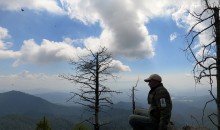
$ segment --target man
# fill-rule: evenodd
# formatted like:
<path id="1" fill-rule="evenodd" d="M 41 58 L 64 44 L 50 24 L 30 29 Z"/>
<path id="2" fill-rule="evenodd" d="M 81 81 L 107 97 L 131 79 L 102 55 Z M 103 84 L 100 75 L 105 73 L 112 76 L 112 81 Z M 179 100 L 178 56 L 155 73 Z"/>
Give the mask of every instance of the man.
<path id="1" fill-rule="evenodd" d="M 167 130 L 167 126 L 170 121 L 171 116 L 172 104 L 171 98 L 169 93 L 162 83 L 162 78 L 157 74 L 152 74 L 152 75 L 143 81 L 148 82 L 150 89 L 148 96 L 148 103 L 150 106 L 149 110 L 137 109 L 136 109 L 134 114 L 129 117 L 129 122 L 131 126 L 132 126 L 134 130 Z"/>

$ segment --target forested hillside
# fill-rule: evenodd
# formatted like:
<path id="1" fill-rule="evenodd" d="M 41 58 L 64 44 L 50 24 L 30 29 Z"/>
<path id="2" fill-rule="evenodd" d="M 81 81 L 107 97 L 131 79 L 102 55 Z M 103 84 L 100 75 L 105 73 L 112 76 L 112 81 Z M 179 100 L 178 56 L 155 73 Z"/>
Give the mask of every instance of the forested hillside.
<path id="1" fill-rule="evenodd" d="M 0 96 L 0 130 L 35 130 L 37 124 L 45 115 L 52 129 L 53 130 L 71 130 L 77 124 L 81 122 L 90 117 L 92 113 L 86 112 L 83 107 L 71 106 L 64 106 L 51 103 L 39 97 L 16 91 L 9 91 L 11 92 L 1 93 Z M 208 100 L 208 96 L 203 96 L 203 98 L 199 97 L 181 97 L 173 99 L 173 109 L 172 120 L 175 124 L 179 128 L 185 125 L 190 125 L 197 126 L 202 124 L 201 121 L 203 107 L 206 100 Z M 114 104 L 112 109 L 106 109 L 101 115 L 101 122 L 109 122 L 111 123 L 103 127 L 100 129 L 107 130 L 127 130 L 131 129 L 128 123 L 128 117 L 131 113 L 131 102 L 119 102 Z M 206 108 L 206 114 L 204 119 L 205 125 L 214 130 L 215 127 L 212 126 L 210 121 L 208 120 L 207 115 L 215 110 L 215 106 L 212 104 Z M 147 107 L 143 104 L 137 103 L 137 107 Z M 86 124 L 89 128 L 94 128 L 88 124 Z M 198 120 L 199 124 L 198 125 L 194 118 Z"/>
<path id="2" fill-rule="evenodd" d="M 35 130 L 37 122 L 45 116 L 48 120 L 51 126 L 52 130 L 69 130 L 73 128 L 76 124 L 83 121 L 92 115 L 85 111 L 83 107 L 71 106 L 63 106 L 54 104 L 47 101 L 41 98 L 24 93 L 16 91 L 11 91 L 9 92 L 0 94 L 0 130 Z M 106 122 L 112 121 L 109 125 L 103 128 L 107 129 L 111 129 L 112 127 L 116 128 L 125 129 L 129 129 L 130 127 L 127 120 L 128 116 L 131 111 L 127 110 L 116 108 L 114 109 L 109 109 L 105 110 L 102 114 L 102 120 Z"/>

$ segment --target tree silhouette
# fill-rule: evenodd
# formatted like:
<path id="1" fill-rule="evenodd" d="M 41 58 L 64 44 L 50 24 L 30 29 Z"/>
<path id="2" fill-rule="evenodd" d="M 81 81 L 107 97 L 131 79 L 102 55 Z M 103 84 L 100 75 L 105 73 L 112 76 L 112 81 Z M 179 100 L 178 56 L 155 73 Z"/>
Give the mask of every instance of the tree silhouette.
<path id="1" fill-rule="evenodd" d="M 193 70 L 195 81 L 196 83 L 200 83 L 201 79 L 208 79 L 210 86 L 211 86 L 209 92 L 213 99 L 207 102 L 205 106 L 203 112 L 203 116 L 206 105 L 212 101 L 215 101 L 217 105 L 217 113 L 213 113 L 207 117 L 209 117 L 209 118 L 216 127 L 220 130 L 220 32 L 219 11 L 220 1 L 214 1 L 216 2 L 205 0 L 203 0 L 203 8 L 204 7 L 200 13 L 194 12 L 193 13 L 189 11 L 188 13 L 192 15 L 196 22 L 191 28 L 188 33 L 186 38 L 187 38 L 188 45 L 185 51 L 190 53 L 189 54 L 192 56 L 194 63 L 195 61 Z M 216 80 L 217 88 L 217 97 L 213 92 L 213 82 L 214 84 Z M 217 123 L 213 121 L 213 116 L 217 117 L 218 121 Z M 200 40 L 198 39 L 203 36 L 206 36 L 206 40 Z M 198 42 L 200 43 L 198 47 Z"/>
<path id="2" fill-rule="evenodd" d="M 132 105 L 132 111 L 133 115 L 136 107 L 135 100 L 135 91 L 137 91 L 137 88 L 136 90 L 139 80 L 139 76 L 138 79 L 136 82 L 135 86 L 133 86 L 131 91 Z"/>
<path id="3" fill-rule="evenodd" d="M 112 93 L 120 93 L 116 91 L 112 91 L 109 87 L 107 87 L 101 83 L 107 80 L 111 77 L 113 78 L 115 77 L 112 73 L 112 58 L 111 54 L 106 51 L 108 50 L 104 47 L 99 50 L 99 51 L 94 53 L 93 51 L 89 50 L 90 54 L 86 56 L 82 57 L 79 57 L 79 61 L 70 60 L 70 64 L 74 66 L 75 66 L 75 74 L 73 75 L 60 75 L 60 77 L 81 85 L 79 89 L 80 92 L 73 92 L 73 97 L 69 100 L 74 99 L 75 99 L 74 102 L 78 104 L 82 105 L 86 107 L 88 111 L 93 112 L 94 112 L 94 116 L 92 118 L 85 120 L 90 123 L 94 126 L 94 130 L 99 130 L 101 126 L 108 124 L 109 123 L 100 123 L 99 114 L 103 109 L 103 107 L 110 107 L 113 103 L 110 97 Z M 79 97 L 79 101 L 74 98 Z"/>
<path id="4" fill-rule="evenodd" d="M 37 123 L 37 127 L 36 130 L 51 130 L 51 128 L 49 124 L 49 123 L 45 117 L 42 118 L 44 119 L 38 122 L 40 123 Z"/>

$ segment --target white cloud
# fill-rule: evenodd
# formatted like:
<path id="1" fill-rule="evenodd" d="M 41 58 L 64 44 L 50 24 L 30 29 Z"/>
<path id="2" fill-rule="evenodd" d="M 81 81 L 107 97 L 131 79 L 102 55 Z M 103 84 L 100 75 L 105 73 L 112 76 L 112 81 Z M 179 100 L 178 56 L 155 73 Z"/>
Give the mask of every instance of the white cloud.
<path id="1" fill-rule="evenodd" d="M 16 10 L 22 8 L 26 8 L 36 10 L 47 10 L 47 11 L 59 14 L 65 10 L 69 17 L 75 20 L 78 20 L 82 22 L 87 25 L 92 24 L 99 22 L 102 29 L 101 35 L 98 37 L 89 37 L 84 40 L 86 47 L 96 51 L 98 46 L 106 46 L 112 53 L 116 55 L 120 55 L 124 56 L 128 58 L 138 58 L 151 57 L 155 55 L 155 51 L 153 45 L 153 43 L 157 40 L 158 36 L 149 33 L 146 24 L 149 20 L 159 16 L 168 16 L 172 14 L 173 19 L 177 22 L 177 25 L 182 26 L 188 25 L 190 26 L 195 23 L 191 16 L 186 13 L 186 9 L 193 10 L 200 10 L 201 5 L 200 0 L 193 0 L 195 1 L 187 0 L 184 1 L 166 0 L 167 1 L 161 0 L 156 1 L 152 0 L 140 0 L 136 1 L 128 0 L 105 0 L 107 1 L 99 0 L 76 0 L 72 1 L 66 0 L 60 0 L 61 5 L 64 9 L 58 6 L 58 2 L 55 0 L 39 0 L 35 1 L 31 0 L 23 0 L 22 2 L 14 0 L 9 1 L 0 1 L 0 5 L 3 9 Z M 170 35 L 170 39 L 172 42 L 176 37 L 176 33 Z"/>
<path id="2" fill-rule="evenodd" d="M 6 50 L 0 51 L 0 58 L 12 58 L 17 60 L 13 63 L 14 67 L 18 66 L 22 64 L 50 64 L 50 63 L 66 61 L 73 60 L 77 61 L 79 57 L 84 56 L 89 54 L 89 51 L 85 48 L 75 47 L 74 44 L 74 40 L 73 40 L 69 38 L 65 38 L 62 42 L 56 42 L 45 39 L 39 44 L 38 44 L 32 39 L 26 40 L 19 51 L 15 52 L 10 50 Z M 119 61 L 117 60 L 113 60 L 112 63 L 111 68 L 112 66 L 112 71 L 116 72 L 123 71 L 130 71 L 130 68 Z"/>
<path id="3" fill-rule="evenodd" d="M 0 50 L 0 59 L 14 59 L 20 57 L 21 53 L 20 52 L 16 52 L 11 50 Z"/>
<path id="4" fill-rule="evenodd" d="M 9 59 L 7 58 L 15 59 L 15 61 L 13 64 L 14 68 L 15 67 L 22 64 L 49 64 L 51 63 L 64 61 L 75 60 L 77 61 L 79 56 L 80 57 L 89 54 L 89 52 L 86 48 L 80 47 L 75 46 L 75 44 L 79 44 L 77 43 L 84 41 L 82 40 L 75 40 L 68 38 L 64 38 L 62 42 L 48 41 L 50 40 L 44 39 L 43 39 L 41 43 L 36 43 L 33 39 L 25 40 L 19 51 L 15 51 L 11 50 L 8 49 L 8 44 L 3 41 L 10 36 L 7 29 L 0 27 L 0 43 L 2 43 L 0 47 L 0 59 Z M 128 66 L 124 65 L 119 61 L 113 59 L 112 66 L 114 72 L 125 71 L 130 71 L 130 69 Z M 85 41 L 89 41 L 89 43 L 94 42 L 98 42 L 94 39 L 92 37 L 90 41 L 89 39 L 84 40 L 86 44 L 87 42 Z M 96 46 L 93 47 L 96 49 L 91 48 L 94 52 L 98 51 Z M 24 76 L 23 77 L 27 75 L 27 71 Z"/>
<path id="5" fill-rule="evenodd" d="M 197 11 L 202 10 L 201 5 L 201 1 L 199 0 L 192 0 L 194 1 L 189 0 L 185 0 L 183 1 L 182 1 L 178 4 L 175 5 L 176 9 L 176 10 L 172 15 L 173 20 L 175 20 L 177 25 L 180 27 L 184 28 L 187 27 L 192 26 L 195 22 L 195 21 L 192 16 L 187 13 L 187 11 Z"/>
<path id="6" fill-rule="evenodd" d="M 123 64 L 118 60 L 112 60 L 110 67 L 111 67 L 112 72 L 117 72 L 115 73 L 122 71 L 126 72 L 127 71 L 131 71 L 130 67 Z"/>
<path id="7" fill-rule="evenodd" d="M 148 28 L 146 26 L 150 19 L 157 17 L 161 17 L 172 15 L 173 21 L 174 19 L 179 27 L 186 27 L 188 30 L 195 22 L 193 18 L 185 12 L 186 10 L 195 11 L 201 10 L 201 0 L 186 0 L 182 1 L 170 0 L 112 0 L 71 0 L 73 1 L 65 0 L 61 0 L 61 3 L 70 18 L 80 21 L 86 25 L 94 24 L 98 22 L 102 29 L 101 35 L 97 37 L 88 37 L 82 40 L 84 43 L 85 47 L 95 50 L 100 46 L 105 46 L 116 55 L 122 55 L 131 58 L 151 57 L 155 55 L 153 44 L 159 37 L 148 32 Z M 46 64 L 71 59 L 69 58 L 77 59 L 77 55 L 82 55 L 87 54 L 84 48 L 74 46 L 74 39 L 65 39 L 60 42 L 45 39 L 40 43 L 36 43 L 33 39 L 25 40 L 20 50 L 16 51 L 8 50 L 11 44 L 5 40 L 10 36 L 5 28 L 0 29 L 0 58 L 13 58 L 17 60 L 14 63 L 15 67 L 22 64 Z M 21 8 L 39 11 L 43 10 L 57 14 L 63 14 L 63 10 L 58 5 L 57 0 L 24 0 L 20 1 L 16 0 L 1 0 L 0 5 L 1 9 L 15 11 L 20 11 Z M 190 91 L 192 86 L 193 88 L 194 81 L 192 77 L 185 76 L 182 74 L 175 74 L 171 75 L 163 74 L 164 83 L 171 91 L 179 89 L 184 90 L 187 86 Z M 9 82 L 0 76 L 1 84 L 13 83 L 24 87 L 24 89 L 34 85 L 37 89 L 40 86 L 46 86 L 52 88 L 54 87 L 64 89 L 59 86 L 65 86 L 59 81 L 55 80 L 52 78 L 46 82 L 42 82 L 41 78 L 37 80 L 32 80 L 35 82 L 22 82 L 28 80 L 16 80 L 16 82 Z M 44 77 L 44 74 L 32 74 L 27 71 L 25 71 L 19 74 L 9 75 L 12 77 L 25 77 L 25 79 L 36 79 L 40 77 Z M 126 71 L 130 71 L 129 67 L 114 59 L 113 65 L 116 72 L 119 70 Z M 132 75 L 132 80 L 125 77 L 129 75 L 123 76 L 125 86 L 131 86 L 131 81 L 135 84 L 138 75 Z M 199 44 L 197 47 L 205 44 L 204 40 L 209 40 L 204 35 L 200 37 Z M 140 84 L 144 86 L 147 84 L 141 80 Z M 196 29 L 201 29 L 205 25 L 201 25 Z M 171 39 L 175 40 L 175 34 Z M 141 78 L 144 79 L 146 75 Z M 119 88 L 122 86 L 121 83 Z"/>
<path id="8" fill-rule="evenodd" d="M 20 53 L 21 53 L 20 57 L 18 57 L 14 64 L 14 66 L 17 66 L 21 64 L 31 63 L 32 64 L 46 64 L 50 63 L 63 61 L 65 60 L 67 61 L 71 59 L 73 60 L 77 60 L 78 58 L 78 56 L 80 56 L 88 54 L 87 50 L 86 49 L 82 49 L 79 47 L 75 47 L 72 43 L 73 41 L 69 39 L 65 40 L 65 38 L 63 42 L 58 42 L 50 41 L 44 38 L 41 44 L 37 44 L 33 39 L 30 39 L 25 41 L 21 48 Z"/>
<path id="9" fill-rule="evenodd" d="M 198 0 L 192 0 L 194 1 L 189 0 L 185 0 L 180 2 L 182 3 L 178 5 L 179 4 L 174 5 L 176 6 L 176 12 L 172 13 L 172 17 L 175 22 L 176 20 L 176 24 L 180 27 L 187 29 L 187 33 L 191 27 L 193 27 L 197 21 L 196 21 L 197 19 L 187 12 L 190 11 L 191 13 L 195 13 L 194 12 L 198 14 L 202 12 L 204 8 L 204 1 Z M 199 31 L 207 27 L 207 25 L 210 25 L 210 19 L 202 23 L 197 25 L 194 29 L 194 31 Z M 206 31 L 204 36 L 204 34 L 199 37 L 200 42 L 201 42 L 205 43 L 204 40 L 206 41 L 210 39 L 210 34 L 212 34 L 211 29 L 207 31 Z M 209 3 L 212 3 L 211 5 L 215 5 L 213 4 L 214 2 L 216 6 L 219 1 L 217 0 L 210 0 Z M 206 18 L 209 14 L 207 12 L 202 15 L 202 18 Z M 200 44 L 202 43 L 198 43 Z"/>
<path id="10" fill-rule="evenodd" d="M 187 12 L 188 11 L 190 11 L 192 13 L 196 12 L 194 13 L 201 14 L 204 9 L 204 1 L 198 0 L 192 0 L 194 1 L 188 0 L 182 1 L 182 4 L 178 5 L 176 5 L 177 9 L 177 11 L 176 12 L 172 14 L 173 19 L 175 20 L 178 26 L 186 29 L 188 33 L 191 28 L 198 22 L 197 19 Z M 204 45 L 205 46 L 213 42 L 214 38 L 212 34 L 213 34 L 213 30 L 211 28 L 207 30 L 200 33 L 198 37 L 194 39 L 194 43 L 192 44 L 192 48 L 195 55 L 198 60 L 200 60 L 205 56 L 214 56 L 215 58 L 216 54 L 215 49 L 212 49 L 208 48 L 204 49 Z M 209 26 L 211 22 L 211 19 L 208 19 L 201 23 L 196 26 L 193 31 L 199 32 Z M 204 61 L 203 65 L 207 66 L 215 62 L 215 61 L 211 59 Z M 214 5 L 219 5 L 219 3 L 220 1 L 216 0 L 211 0 L 207 2 L 209 2 L 211 6 Z M 207 18 L 210 14 L 206 12 L 205 11 L 201 18 Z M 191 43 L 190 39 L 191 40 L 189 35 L 188 39 Z M 216 44 L 212 44 L 213 47 Z"/>
<path id="11" fill-rule="evenodd" d="M 10 40 L 11 36 L 9 34 L 8 29 L 4 28 L 0 26 L 0 59 L 2 59 L 15 58 L 19 56 L 20 54 L 19 52 L 15 52 L 12 50 L 8 50 L 13 44 L 14 43 L 7 41 Z"/>
<path id="12" fill-rule="evenodd" d="M 62 4 L 68 12 L 69 16 L 74 19 L 81 21 L 86 24 L 94 24 L 95 22 L 99 22 L 103 30 L 99 37 L 90 37 L 84 41 L 87 47 L 96 49 L 97 45 L 101 45 L 105 46 L 115 54 L 120 55 L 126 56 L 128 58 L 139 58 L 150 57 L 154 56 L 154 49 L 152 43 L 157 39 L 155 35 L 150 35 L 145 25 L 146 22 L 152 14 L 152 12 L 155 12 L 155 8 L 153 9 L 147 10 L 150 6 L 146 7 L 142 5 L 147 5 L 152 2 L 140 1 L 138 2 L 130 0 L 125 0 L 121 1 L 115 0 L 108 0 L 104 1 L 100 0 L 82 0 L 84 1 L 76 0 L 74 1 L 62 0 Z M 161 4 L 156 5 L 164 10 L 165 10 L 165 5 Z M 153 15 L 162 15 L 158 13 Z"/>
<path id="13" fill-rule="evenodd" d="M 11 36 L 8 34 L 8 30 L 6 28 L 0 27 L 0 39 L 3 39 Z"/>
<path id="14" fill-rule="evenodd" d="M 214 62 L 215 64 L 216 62 L 217 61 L 211 58 L 207 58 L 205 61 L 204 58 L 204 56 L 211 57 L 212 57 L 217 54 L 211 52 L 208 50 L 203 48 L 199 48 L 198 51 L 195 52 L 195 57 L 196 55 L 197 60 L 204 60 L 204 61 L 205 62 L 201 62 L 202 65 L 208 68 L 209 68 L 211 64 L 213 67 Z M 217 72 L 216 71 L 215 69 L 212 69 L 212 72 L 213 74 Z M 199 69 L 203 69 L 201 66 L 197 65 L 197 66 Z"/>
<path id="15" fill-rule="evenodd" d="M 56 75 L 50 75 L 42 73 L 32 73 L 26 70 L 19 73 L 16 73 L 8 75 L 0 75 L 0 79 L 1 85 L 0 91 L 7 91 L 16 90 L 26 92 L 36 93 L 57 92 L 71 92 L 75 90 L 76 86 L 74 88 L 72 83 L 66 80 L 58 78 L 58 76 Z M 194 85 L 193 75 L 189 76 L 186 76 L 186 75 L 182 73 L 178 73 L 168 74 L 162 73 L 164 74 L 159 74 L 162 76 L 164 85 L 168 90 L 172 96 L 176 95 L 181 96 L 191 95 L 192 96 L 197 94 L 200 95 L 208 94 L 208 91 L 206 90 L 202 93 L 199 92 L 203 88 L 209 89 L 210 88 L 206 86 L 208 85 L 203 85 L 196 87 Z M 117 90 L 123 92 L 122 97 L 126 97 L 126 101 L 128 98 L 127 94 L 128 95 L 130 94 L 130 90 L 135 84 L 138 78 L 137 74 L 133 74 L 129 73 L 130 74 L 125 74 L 120 76 L 119 80 L 108 80 L 105 84 L 105 85 L 110 87 L 114 90 Z M 140 99 L 144 97 L 145 98 L 146 98 L 146 94 L 150 89 L 147 84 L 143 81 L 146 77 L 146 75 L 140 75 L 137 89 L 138 89 L 137 93 L 137 98 Z M 174 81 L 179 81 L 177 82 L 172 82 Z"/>
<path id="16" fill-rule="evenodd" d="M 64 12 L 61 7 L 58 6 L 58 1 L 56 0 L 24 0 L 20 1 L 16 0 L 1 0 L 0 3 L 0 5 L 1 9 L 13 11 L 20 11 L 22 9 L 26 9 L 40 11 L 47 11 L 53 13 L 60 14 L 64 14 Z"/>
<path id="17" fill-rule="evenodd" d="M 138 1 L 133 1 L 133 3 L 138 10 L 138 13 L 143 14 L 144 17 L 147 17 L 151 19 L 155 17 L 168 16 L 176 10 L 175 5 L 179 5 L 181 2 L 182 1 L 170 0 L 156 0 L 158 1 L 152 0 L 136 0 Z"/>
<path id="18" fill-rule="evenodd" d="M 197 59 L 203 58 L 203 55 L 207 55 L 208 51 L 207 49 L 199 48 L 197 52 L 196 51 L 195 55 Z"/>
<path id="19" fill-rule="evenodd" d="M 139 58 L 152 57 L 156 54 L 153 45 L 154 42 L 157 41 L 158 36 L 149 33 L 146 24 L 149 20 L 155 17 L 160 16 L 167 16 L 174 12 L 177 8 L 174 6 L 184 2 L 177 2 L 174 0 L 166 0 L 168 1 L 161 0 L 157 1 L 151 0 L 146 1 L 142 0 L 135 1 L 129 0 L 124 0 L 120 1 L 116 0 L 108 0 L 104 1 L 100 0 L 76 0 L 72 1 L 64 0 L 60 0 L 61 4 L 64 9 L 68 14 L 70 18 L 80 21 L 87 25 L 92 24 L 99 22 L 102 29 L 101 35 L 98 37 L 89 37 L 84 40 L 86 47 L 96 51 L 98 46 L 104 46 L 108 48 L 112 53 L 116 55 L 120 55 L 124 56 L 128 58 Z M 10 2 L 0 2 L 0 5 L 5 5 L 6 8 L 13 10 L 22 7 L 26 3 L 31 3 L 30 5 L 26 4 L 31 8 L 39 10 L 43 8 L 51 12 L 57 12 L 60 8 L 55 0 L 40 0 L 36 2 L 29 0 L 25 0 L 25 2 L 21 2 L 19 3 L 14 0 Z"/>
<path id="20" fill-rule="evenodd" d="M 42 73 L 32 73 L 26 70 L 19 73 L 9 74 L 11 75 L 0 75 L 0 81 L 2 86 L 0 89 L 0 91 L 7 91 L 16 90 L 26 92 L 31 92 L 36 93 L 41 92 L 39 93 L 46 92 L 61 91 L 65 92 L 69 92 L 75 89 L 72 86 L 71 82 L 70 82 L 66 80 L 62 80 L 57 76 L 59 75 L 50 75 Z"/>
<path id="21" fill-rule="evenodd" d="M 48 78 L 48 76 L 47 75 L 42 73 L 34 74 L 26 70 L 22 72 L 17 74 L 5 75 L 0 75 L 0 79 L 5 80 L 16 80 L 20 79 L 31 80 L 42 79 L 43 80 Z"/>
<path id="22" fill-rule="evenodd" d="M 174 33 L 170 35 L 170 40 L 171 42 L 175 40 L 177 37 L 177 33 L 175 31 Z"/>
<path id="23" fill-rule="evenodd" d="M 155 54 L 153 43 L 158 40 L 158 36 L 149 33 L 147 26 L 146 26 L 150 19 L 157 17 L 172 15 L 173 19 L 176 21 L 177 25 L 182 27 L 186 25 L 190 26 L 195 23 L 191 16 L 185 13 L 187 9 L 194 10 L 200 10 L 200 0 L 193 0 L 195 1 L 187 0 L 183 1 L 169 0 L 165 1 L 161 0 L 156 1 L 152 0 L 145 1 L 141 0 L 134 1 L 130 0 L 105 0 L 107 1 L 99 0 L 76 0 L 72 1 L 64 0 L 60 0 L 61 4 L 71 19 L 78 20 L 87 25 L 98 22 L 103 30 L 99 37 L 88 37 L 82 40 L 84 42 L 84 46 L 93 50 L 96 51 L 97 47 L 104 46 L 108 48 L 114 55 L 121 55 L 127 58 L 136 58 L 153 57 Z M 69 58 L 77 59 L 77 55 L 82 55 L 86 54 L 85 48 L 75 47 L 71 39 L 65 40 L 61 42 L 50 41 L 45 38 L 41 43 L 37 43 L 32 39 L 24 41 L 20 51 L 15 52 L 11 50 L 7 50 L 6 41 L 3 45 L 0 41 L 0 49 L 6 49 L 0 52 L 0 58 L 15 58 L 16 60 L 14 66 L 27 63 L 38 64 L 45 64 L 71 59 Z M 5 9 L 14 10 L 25 8 L 37 10 L 46 10 L 54 13 L 59 14 L 63 11 L 58 5 L 57 1 L 53 0 L 37 0 L 39 1 L 26 0 L 19 2 L 12 0 L 10 2 L 6 1 L 0 1 L 0 5 Z M 8 36 L 8 31 L 3 29 L 1 38 Z M 170 39 L 171 41 L 175 40 L 177 34 L 175 33 L 170 35 Z M 204 26 L 202 24 L 199 28 Z"/>
<path id="24" fill-rule="evenodd" d="M 17 76 L 18 78 L 22 78 L 28 80 L 33 80 L 40 79 L 44 80 L 48 78 L 48 76 L 47 75 L 42 73 L 34 74 L 33 74 L 26 70 L 27 71 L 23 71 L 23 72 L 18 74 Z"/>
<path id="25" fill-rule="evenodd" d="M 3 50 L 8 48 L 13 45 L 12 44 L 11 42 L 7 42 L 6 40 L 11 37 L 9 34 L 7 29 L 2 27 L 0 27 L 0 50 Z"/>
<path id="26" fill-rule="evenodd" d="M 95 8 L 93 8 L 91 4 L 92 4 L 90 0 L 76 0 L 72 1 L 64 0 L 60 0 L 61 3 L 64 8 L 67 12 L 70 18 L 75 19 L 77 19 L 85 24 L 88 24 L 97 22 L 98 18 L 98 14 L 96 13 Z"/>

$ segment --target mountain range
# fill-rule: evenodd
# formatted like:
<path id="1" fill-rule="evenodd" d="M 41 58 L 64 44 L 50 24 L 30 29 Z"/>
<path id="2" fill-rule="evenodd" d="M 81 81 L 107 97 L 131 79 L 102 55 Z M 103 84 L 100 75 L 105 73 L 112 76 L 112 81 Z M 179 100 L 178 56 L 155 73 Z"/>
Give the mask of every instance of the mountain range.
<path id="1" fill-rule="evenodd" d="M 51 94 L 47 100 L 47 96 L 38 95 L 36 96 L 21 92 L 17 91 L 8 91 L 10 92 L 0 93 L 0 130 L 34 130 L 37 122 L 45 116 L 49 121 L 53 130 L 71 130 L 75 124 L 81 122 L 85 119 L 91 116 L 92 113 L 86 112 L 84 108 L 79 106 L 67 105 L 62 105 L 59 103 L 55 104 L 50 102 L 53 97 Z M 192 125 L 197 126 L 202 124 L 203 108 L 205 104 L 205 102 L 209 100 L 210 96 L 204 96 L 200 97 L 177 97 L 173 98 L 173 103 L 172 120 L 177 127 L 181 127 L 185 125 Z M 100 115 L 103 122 L 107 122 L 111 121 L 111 123 L 103 128 L 104 130 L 116 128 L 121 130 L 126 129 L 126 130 L 131 129 L 128 123 L 128 117 L 131 113 L 131 102 L 125 102 L 121 101 L 113 105 L 113 109 L 106 109 L 104 113 Z M 215 104 L 209 104 L 205 111 L 204 121 L 206 126 L 213 130 L 215 129 L 209 120 L 208 121 L 207 115 L 215 111 Z M 143 100 L 136 103 L 137 107 L 147 107 L 145 104 L 146 101 Z M 53 95 L 59 95 L 58 93 Z"/>
<path id="2" fill-rule="evenodd" d="M 45 116 L 49 121 L 51 125 L 53 130 L 68 130 L 73 129 L 74 125 L 90 117 L 92 113 L 86 112 L 85 108 L 77 106 L 66 106 L 52 103 L 42 98 L 25 93 L 17 91 L 11 91 L 4 93 L 0 93 L 0 130 L 34 130 L 38 121 Z M 101 119 L 106 122 L 113 120 L 111 124 L 111 128 L 116 126 L 123 129 L 122 127 L 126 127 L 125 129 L 129 129 L 130 127 L 127 120 L 130 113 L 130 110 L 123 110 L 119 108 L 113 109 L 105 109 L 106 113 L 103 113 Z M 110 126 L 106 126 L 104 127 L 110 130 Z"/>

